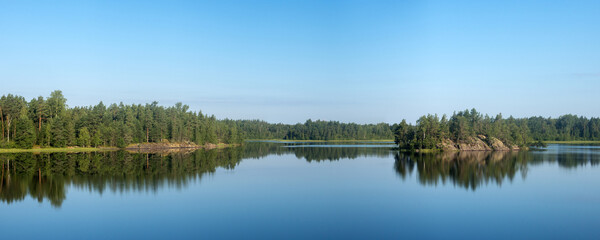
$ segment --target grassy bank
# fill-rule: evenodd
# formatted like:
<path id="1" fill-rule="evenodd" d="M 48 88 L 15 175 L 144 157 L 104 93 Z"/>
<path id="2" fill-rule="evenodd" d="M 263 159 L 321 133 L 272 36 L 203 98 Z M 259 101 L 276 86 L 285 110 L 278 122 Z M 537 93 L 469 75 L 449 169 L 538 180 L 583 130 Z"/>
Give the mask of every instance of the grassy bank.
<path id="1" fill-rule="evenodd" d="M 432 153 L 445 152 L 441 149 L 413 149 L 415 150 L 402 149 L 394 148 L 401 152 L 408 153 Z M 448 152 L 452 152 L 450 151 L 445 151 Z"/>
<path id="2" fill-rule="evenodd" d="M 88 152 L 111 151 L 115 151 L 123 149 L 127 149 L 128 148 L 108 147 L 72 147 L 56 148 L 50 147 L 48 148 L 34 148 L 30 149 L 8 148 L 0 148 L 0 153 L 29 153 L 27 152 L 36 153 L 42 153 L 65 152 L 74 152 L 72 153 L 81 152 Z M 221 143 L 217 144 L 213 144 L 209 146 L 194 146 L 193 149 L 218 149 L 237 146 L 241 144 L 230 144 Z M 179 149 L 179 147 L 173 147 L 171 148 L 164 148 L 167 149 Z M 188 148 L 180 148 L 183 149 L 190 149 Z"/>
<path id="3" fill-rule="evenodd" d="M 42 153 L 63 152 L 88 152 L 107 151 L 111 151 L 118 150 L 118 148 L 112 148 L 106 147 L 96 148 L 91 147 L 87 148 L 44 148 L 22 149 L 14 148 L 4 149 L 0 149 L 0 153 L 23 153 L 27 152 L 36 153 Z"/>

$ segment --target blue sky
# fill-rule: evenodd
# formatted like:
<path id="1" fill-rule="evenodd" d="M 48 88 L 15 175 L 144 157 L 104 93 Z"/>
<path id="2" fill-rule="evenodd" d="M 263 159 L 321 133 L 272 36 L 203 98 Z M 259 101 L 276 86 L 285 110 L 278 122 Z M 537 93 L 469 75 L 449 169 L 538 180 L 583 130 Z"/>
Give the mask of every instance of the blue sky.
<path id="1" fill-rule="evenodd" d="M 567 113 L 600 117 L 599 91 L 600 80 L 600 1 L 126 1 L 0 1 L 0 95 L 11 93 L 31 98 L 41 95 L 46 97 L 54 89 L 62 90 L 70 106 L 93 105 L 99 102 L 147 103 L 155 100 L 164 105 L 171 105 L 180 101 L 197 110 L 222 118 L 245 119 L 262 119 L 272 122 L 297 123 L 309 118 L 363 123 L 411 121 L 426 113 L 448 113 L 473 107 L 484 113 L 523 116 L 557 116 Z"/>

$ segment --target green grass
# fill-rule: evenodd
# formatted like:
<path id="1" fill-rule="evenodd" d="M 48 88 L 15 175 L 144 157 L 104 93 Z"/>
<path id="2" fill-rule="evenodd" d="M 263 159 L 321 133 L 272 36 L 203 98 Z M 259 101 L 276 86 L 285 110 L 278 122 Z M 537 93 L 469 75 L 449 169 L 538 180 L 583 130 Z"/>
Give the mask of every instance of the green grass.
<path id="1" fill-rule="evenodd" d="M 59 148 L 50 147 L 46 148 L 34 148 L 30 149 L 10 148 L 0 148 L 0 154 L 3 153 L 43 153 L 66 152 L 89 152 L 110 151 L 114 151 L 119 150 L 122 148 L 112 147 L 96 147 L 98 148 L 90 147 L 69 147 Z M 215 148 L 223 148 L 235 146 L 239 146 L 239 144 L 231 144 L 219 143 L 215 145 Z M 198 146 L 199 150 L 205 147 L 203 146 Z"/>
<path id="2" fill-rule="evenodd" d="M 544 143 L 551 144 L 600 144 L 600 141 L 584 141 L 580 140 L 582 141 L 544 141 Z"/>
<path id="3" fill-rule="evenodd" d="M 6 149 L 0 149 L 0 153 L 23 153 L 27 152 L 36 153 L 43 153 L 64 152 L 89 152 L 104 151 L 108 151 L 119 150 L 116 148 L 93 148 L 89 147 L 91 148 L 45 148 L 23 149 L 14 148 Z"/>
<path id="4" fill-rule="evenodd" d="M 218 143 L 217 145 L 216 143 L 216 148 L 224 148 L 238 146 L 241 144 L 230 144 L 222 143 Z"/>
<path id="5" fill-rule="evenodd" d="M 272 139 L 248 139 L 244 141 L 267 141 L 286 142 L 391 142 L 395 141 L 393 139 L 387 140 L 292 140 Z"/>

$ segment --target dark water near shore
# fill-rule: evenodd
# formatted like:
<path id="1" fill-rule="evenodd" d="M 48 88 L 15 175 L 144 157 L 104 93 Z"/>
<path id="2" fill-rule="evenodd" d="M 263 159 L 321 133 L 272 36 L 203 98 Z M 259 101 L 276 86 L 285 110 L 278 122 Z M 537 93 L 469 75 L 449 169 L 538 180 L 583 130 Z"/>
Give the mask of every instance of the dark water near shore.
<path id="1" fill-rule="evenodd" d="M 30 154 L 0 154 L 0 231 L 3 239 L 52 238 L 82 239 L 145 238 L 202 238 L 215 239 L 282 238 L 286 239 L 331 238 L 370 239 L 431 238 L 504 239 L 508 238 L 599 239 L 600 233 L 600 146 L 551 145 L 541 151 L 405 154 L 392 150 L 389 143 L 362 142 L 358 143 L 294 143 L 252 142 L 243 147 L 178 154 L 136 154 L 124 152 Z"/>

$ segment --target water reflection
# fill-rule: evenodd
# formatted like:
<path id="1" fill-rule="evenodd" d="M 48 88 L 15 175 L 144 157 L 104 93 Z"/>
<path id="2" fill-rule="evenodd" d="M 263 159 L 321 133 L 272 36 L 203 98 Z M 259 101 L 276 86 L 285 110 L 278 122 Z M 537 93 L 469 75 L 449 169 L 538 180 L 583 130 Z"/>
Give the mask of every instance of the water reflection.
<path id="1" fill-rule="evenodd" d="M 242 149 L 236 148 L 218 150 L 200 151 L 184 154 L 135 154 L 122 151 L 116 152 L 92 153 L 62 153 L 40 154 L 25 153 L 0 155 L 1 174 L 0 183 L 0 198 L 3 202 L 10 203 L 23 200 L 28 196 L 35 198 L 40 202 L 47 200 L 55 207 L 60 207 L 66 197 L 66 188 L 71 185 L 78 188 L 100 193 L 109 190 L 115 192 L 140 191 L 157 191 L 166 185 L 170 187 L 179 188 L 185 187 L 191 180 L 200 179 L 205 174 L 214 172 L 218 166 L 232 170 L 241 160 Z"/>
<path id="2" fill-rule="evenodd" d="M 322 143 L 314 143 L 310 144 L 304 143 L 290 143 L 262 142 L 254 142 L 246 144 L 244 152 L 244 158 L 253 158 L 258 159 L 270 155 L 282 155 L 293 154 L 299 159 L 303 159 L 308 162 L 333 161 L 338 161 L 342 159 L 355 159 L 361 157 L 378 157 L 382 158 L 391 157 L 393 153 L 391 145 L 371 144 L 372 146 L 367 145 L 361 142 L 352 144 L 348 143 L 331 143 L 326 145 Z"/>
<path id="3" fill-rule="evenodd" d="M 501 185 L 518 177 L 525 179 L 529 171 L 536 165 L 549 164 L 563 168 L 574 169 L 580 167 L 597 166 L 600 162 L 600 148 L 593 146 L 571 146 L 553 145 L 542 151 L 516 152 L 463 152 L 459 153 L 409 154 L 397 152 L 385 145 L 377 146 L 356 146 L 340 144 L 330 147 L 320 145 L 315 147 L 276 143 L 248 143 L 244 147 L 180 153 L 159 154 L 118 152 L 86 153 L 62 153 L 40 154 L 25 153 L 15 154 L 0 154 L 0 200 L 8 204 L 31 197 L 41 202 L 49 201 L 52 206 L 60 207 L 67 196 L 66 188 L 73 187 L 101 194 L 106 191 L 119 192 L 156 192 L 165 187 L 172 188 L 183 188 L 189 185 L 191 181 L 199 180 L 206 174 L 214 173 L 218 167 L 233 169 L 244 159 L 251 158 L 257 159 L 270 156 L 292 155 L 307 162 L 336 161 L 343 159 L 372 158 L 393 159 L 393 169 L 403 182 L 413 180 L 408 176 L 415 176 L 418 183 L 425 186 L 450 184 L 467 189 L 476 190 L 487 183 Z M 388 174 L 392 166 L 391 162 L 389 167 L 382 168 L 380 172 L 373 172 L 368 174 Z M 368 168 L 363 171 L 373 171 L 378 168 Z M 360 164 L 373 164 L 369 160 Z M 314 174 L 306 171 L 307 175 Z"/>
<path id="4" fill-rule="evenodd" d="M 517 175 L 525 179 L 530 167 L 542 164 L 556 164 L 560 167 L 573 169 L 578 167 L 597 166 L 600 162 L 600 148 L 592 146 L 578 146 L 552 145 L 542 151 L 502 152 L 464 152 L 417 154 L 396 153 L 394 168 L 397 174 L 404 180 L 415 172 L 418 182 L 424 185 L 434 185 L 451 183 L 456 186 L 475 190 L 483 184 L 494 183 L 501 186 L 504 181 L 512 181 Z"/>
<path id="5" fill-rule="evenodd" d="M 527 163 L 530 155 L 526 152 L 461 152 L 459 153 L 414 154 L 405 154 L 399 153 L 395 155 L 395 162 L 394 167 L 399 176 L 404 179 L 409 175 L 413 173 L 416 167 L 418 181 L 424 185 L 431 185 L 444 184 L 450 182 L 457 186 L 473 189 L 474 190 L 482 184 L 492 182 L 500 184 L 507 179 L 511 181 L 519 172 L 524 179 L 528 169 Z"/>

